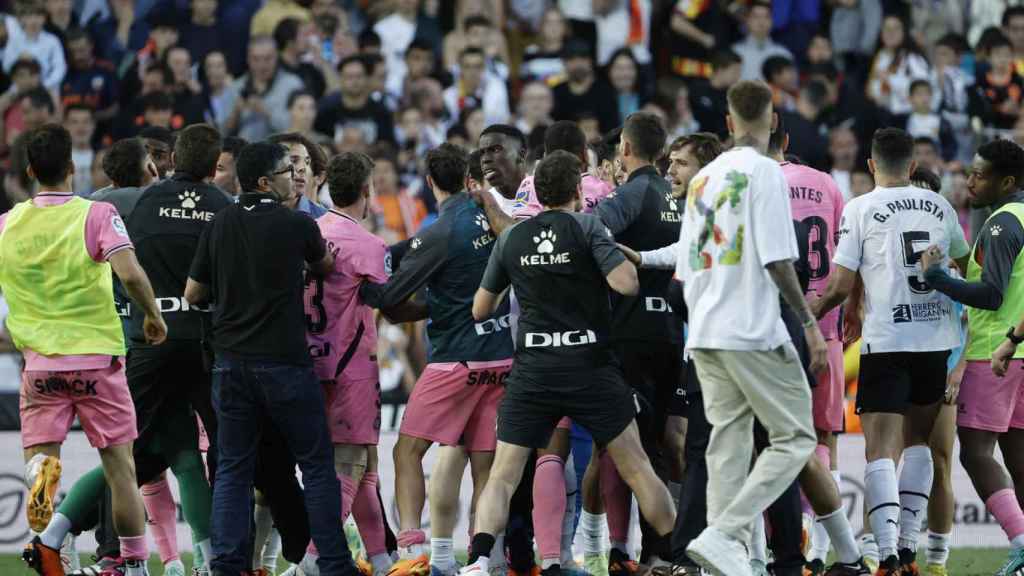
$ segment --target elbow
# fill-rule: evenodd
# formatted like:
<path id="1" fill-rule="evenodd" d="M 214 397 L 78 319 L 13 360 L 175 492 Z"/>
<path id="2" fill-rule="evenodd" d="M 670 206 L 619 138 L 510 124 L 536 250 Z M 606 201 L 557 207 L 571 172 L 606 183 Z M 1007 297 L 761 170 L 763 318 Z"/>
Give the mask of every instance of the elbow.
<path id="1" fill-rule="evenodd" d="M 472 308 L 472 315 L 475 322 L 480 322 L 486 319 L 490 316 L 490 312 L 487 309 L 486 305 L 479 301 L 474 301 Z"/>

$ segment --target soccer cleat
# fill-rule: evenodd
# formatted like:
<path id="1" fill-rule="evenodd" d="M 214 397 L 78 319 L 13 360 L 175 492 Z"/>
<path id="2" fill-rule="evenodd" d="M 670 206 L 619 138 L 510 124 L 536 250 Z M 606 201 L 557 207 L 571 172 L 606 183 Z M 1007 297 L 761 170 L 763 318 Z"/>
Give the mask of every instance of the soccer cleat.
<path id="1" fill-rule="evenodd" d="M 630 559 L 627 555 L 620 551 L 614 548 L 610 550 L 608 560 L 608 576 L 634 576 L 640 573 L 640 568 L 638 563 Z"/>
<path id="2" fill-rule="evenodd" d="M 871 576 L 871 571 L 863 560 L 858 560 L 858 562 L 849 564 L 837 562 L 832 565 L 824 572 L 824 576 Z"/>
<path id="3" fill-rule="evenodd" d="M 256 569 L 251 572 L 251 576 L 273 576 L 268 570 L 268 569 L 264 567 L 259 567 L 261 568 Z M 194 574 L 197 569 L 193 569 L 193 574 Z"/>
<path id="4" fill-rule="evenodd" d="M 1011 550 L 1007 561 L 997 573 L 996 576 L 1019 576 L 1024 573 L 1024 548 Z"/>
<path id="5" fill-rule="evenodd" d="M 129 574 L 136 576 L 149 576 L 149 574 L 146 561 L 137 559 L 131 560 L 126 559 L 121 566 L 111 568 L 106 571 L 102 572 L 100 576 L 125 576 Z"/>
<path id="6" fill-rule="evenodd" d="M 43 545 L 38 535 L 24 548 L 22 555 L 22 559 L 34 570 L 41 576 L 64 576 L 65 574 L 61 560 L 59 550 L 54 549 Z"/>
<path id="7" fill-rule="evenodd" d="M 540 573 L 541 576 L 562 576 L 561 565 L 555 564 L 546 569 L 541 570 Z"/>
<path id="8" fill-rule="evenodd" d="M 924 574 L 927 576 L 949 576 L 945 565 L 939 564 L 926 564 Z"/>
<path id="9" fill-rule="evenodd" d="M 195 567 L 191 571 L 191 576 L 210 576 L 210 573 L 207 569 Z M 260 568 L 251 572 L 251 576 L 273 576 L 271 573 L 267 572 L 264 568 Z"/>
<path id="10" fill-rule="evenodd" d="M 520 572 L 510 567 L 506 570 L 502 568 L 489 567 L 489 572 L 491 576 L 541 576 L 541 568 L 535 564 L 530 567 L 529 572 Z M 495 570 L 500 570 L 502 574 L 497 574 Z"/>
<path id="11" fill-rule="evenodd" d="M 920 576 L 920 572 L 916 560 L 916 554 L 917 553 L 907 548 L 899 549 L 900 570 L 901 568 L 900 574 L 904 576 Z"/>
<path id="12" fill-rule="evenodd" d="M 825 566 L 823 561 L 819 559 L 815 559 L 806 563 L 803 570 L 803 576 L 822 576 L 825 572 Z"/>
<path id="13" fill-rule="evenodd" d="M 430 569 L 430 576 L 457 576 L 460 567 L 457 563 L 453 563 L 451 567 L 447 569 L 442 568 L 435 565 L 431 564 Z"/>
<path id="14" fill-rule="evenodd" d="M 166 564 L 164 568 L 163 576 L 186 576 L 185 567 L 179 558 Z"/>
<path id="15" fill-rule="evenodd" d="M 561 568 L 561 576 L 591 576 L 585 571 L 576 565 L 568 568 L 564 567 Z"/>
<path id="16" fill-rule="evenodd" d="M 460 569 L 458 573 L 459 576 L 483 576 L 488 574 L 488 570 L 486 570 L 484 565 L 485 561 L 482 559 L 478 559 L 478 560 Z"/>
<path id="17" fill-rule="evenodd" d="M 386 576 L 429 576 L 430 572 L 430 565 L 427 557 L 425 554 L 416 558 L 400 560 L 392 565 Z"/>
<path id="18" fill-rule="evenodd" d="M 801 552 L 805 558 L 809 555 L 812 543 L 811 537 L 815 519 L 813 515 L 805 514 L 801 514 L 801 521 L 802 530 L 801 535 Z"/>
<path id="19" fill-rule="evenodd" d="M 26 465 L 26 479 L 29 489 L 29 494 L 26 512 L 29 525 L 31 530 L 36 533 L 44 532 L 51 519 L 54 511 L 54 498 L 59 486 L 61 471 L 61 464 L 57 458 L 40 454 L 35 454 Z"/>
<path id="20" fill-rule="evenodd" d="M 609 576 L 608 571 L 608 557 L 604 554 L 599 554 L 589 555 L 585 554 L 584 557 L 583 569 L 592 576 Z"/>
<path id="21" fill-rule="evenodd" d="M 81 564 L 76 545 L 76 540 L 74 534 L 68 533 L 65 538 L 60 549 L 61 560 L 65 573 L 72 573 L 81 569 Z"/>
<path id="22" fill-rule="evenodd" d="M 374 570 L 372 564 L 362 556 L 355 558 L 355 563 L 358 570 L 363 576 L 373 576 Z"/>
<path id="23" fill-rule="evenodd" d="M 877 570 L 880 562 L 878 546 L 874 537 L 870 532 L 861 536 L 858 540 L 861 554 L 865 563 L 873 572 Z"/>
<path id="24" fill-rule="evenodd" d="M 699 576 L 701 572 L 700 568 L 696 566 L 671 565 L 669 566 L 661 566 L 653 568 L 651 571 L 652 576 Z"/>
<path id="25" fill-rule="evenodd" d="M 70 576 L 98 576 L 111 567 L 121 565 L 123 564 L 123 560 L 116 557 L 104 557 L 99 559 L 92 565 L 80 569 L 67 575 Z"/>
<path id="26" fill-rule="evenodd" d="M 706 527 L 697 538 L 691 541 L 686 550 L 687 555 L 698 564 L 713 574 L 718 574 L 742 576 L 750 574 L 750 564 L 745 545 L 737 540 L 729 537 L 714 527 Z"/>
<path id="27" fill-rule="evenodd" d="M 901 570 L 899 559 L 896 555 L 891 555 L 881 562 L 874 573 L 874 576 L 900 576 Z"/>

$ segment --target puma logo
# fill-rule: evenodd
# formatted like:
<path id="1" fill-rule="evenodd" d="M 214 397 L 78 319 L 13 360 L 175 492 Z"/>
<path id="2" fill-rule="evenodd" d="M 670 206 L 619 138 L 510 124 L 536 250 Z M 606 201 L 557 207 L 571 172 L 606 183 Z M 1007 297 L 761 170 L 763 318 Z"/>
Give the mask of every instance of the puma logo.
<path id="1" fill-rule="evenodd" d="M 921 509 L 912 509 L 907 507 L 903 507 L 902 510 L 909 512 L 915 517 L 917 517 L 918 516 Z"/>
<path id="2" fill-rule="evenodd" d="M 898 526 L 898 522 L 896 520 L 890 519 L 886 519 L 886 523 L 893 524 L 891 525 Z"/>

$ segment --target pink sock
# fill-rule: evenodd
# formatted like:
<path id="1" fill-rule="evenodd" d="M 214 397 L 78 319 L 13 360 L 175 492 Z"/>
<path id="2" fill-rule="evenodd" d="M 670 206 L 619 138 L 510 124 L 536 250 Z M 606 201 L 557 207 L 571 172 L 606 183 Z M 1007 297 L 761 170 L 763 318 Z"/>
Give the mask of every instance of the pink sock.
<path id="1" fill-rule="evenodd" d="M 368 557 L 372 557 L 386 552 L 385 537 L 383 514 L 377 494 L 378 476 L 376 472 L 368 472 L 363 475 L 356 494 L 351 506 L 351 510 L 356 522 Z"/>
<path id="2" fill-rule="evenodd" d="M 121 554 L 124 559 L 131 560 L 140 560 L 147 561 L 149 557 L 148 549 L 145 535 L 132 537 L 119 537 Z"/>
<path id="3" fill-rule="evenodd" d="M 341 497 L 342 503 L 341 514 L 342 524 L 346 521 L 352 509 L 353 502 L 360 486 L 348 476 L 342 475 L 338 477 L 341 485 Z"/>
<path id="4" fill-rule="evenodd" d="M 1024 514 L 1013 489 L 1009 488 L 995 492 L 985 502 L 987 509 L 991 512 L 1011 541 L 1024 533 Z"/>
<path id="5" fill-rule="evenodd" d="M 404 548 L 418 544 L 426 544 L 426 537 L 423 530 L 415 529 L 408 529 L 406 530 L 401 530 L 397 536 L 397 543 L 400 548 Z"/>
<path id="6" fill-rule="evenodd" d="M 556 455 L 544 455 L 537 460 L 533 485 L 533 505 L 532 518 L 538 550 L 543 560 L 559 560 L 561 552 L 561 537 L 562 521 L 566 507 L 566 498 L 564 474 L 564 462 Z"/>
<path id="7" fill-rule="evenodd" d="M 163 565 L 180 557 L 176 536 L 177 509 L 165 477 L 142 486 L 141 492 L 148 519 L 149 528 Z"/>
<path id="8" fill-rule="evenodd" d="M 609 538 L 612 543 L 626 543 L 628 536 L 630 509 L 630 490 L 619 474 L 610 456 L 605 451 L 599 458 L 600 488 L 606 510 L 609 533 Z"/>

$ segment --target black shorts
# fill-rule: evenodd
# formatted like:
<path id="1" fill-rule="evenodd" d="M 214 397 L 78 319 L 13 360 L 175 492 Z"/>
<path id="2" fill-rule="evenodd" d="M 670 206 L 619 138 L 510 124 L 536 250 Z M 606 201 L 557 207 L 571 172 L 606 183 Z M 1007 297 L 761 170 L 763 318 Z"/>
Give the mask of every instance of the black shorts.
<path id="1" fill-rule="evenodd" d="M 196 411 L 204 416 L 204 425 L 208 419 L 204 413 L 206 406 L 210 406 L 211 377 L 205 366 L 202 347 L 198 341 L 169 341 L 159 346 L 133 345 L 128 352 L 126 364 L 126 377 L 135 407 L 139 435 L 133 446 L 137 476 L 141 484 L 151 480 L 169 466 L 174 456 L 182 451 L 198 450 L 198 431 L 196 421 Z"/>
<path id="2" fill-rule="evenodd" d="M 945 394 L 947 375 L 947 362 L 950 351 L 931 352 L 907 352 L 873 353 L 861 355 L 856 404 L 856 413 L 904 413 L 909 405 L 924 406 L 933 404 L 941 400 Z"/>
<path id="3" fill-rule="evenodd" d="M 669 342 L 623 341 L 616 345 L 617 356 L 627 383 L 638 395 L 639 404 L 638 425 L 643 438 L 658 441 L 663 437 L 666 415 L 686 416 L 685 384 L 681 382 L 681 377 L 684 372 L 683 349 L 681 344 Z"/>
<path id="4" fill-rule="evenodd" d="M 619 366 L 609 365 L 588 370 L 565 372 L 520 370 L 514 366 L 506 381 L 506 390 L 498 411 L 497 426 L 497 439 L 506 443 L 538 449 L 546 447 L 559 420 L 563 417 L 568 417 L 588 431 L 599 446 L 605 445 L 622 433 L 635 417 L 635 398 L 633 392 L 625 383 Z"/>

